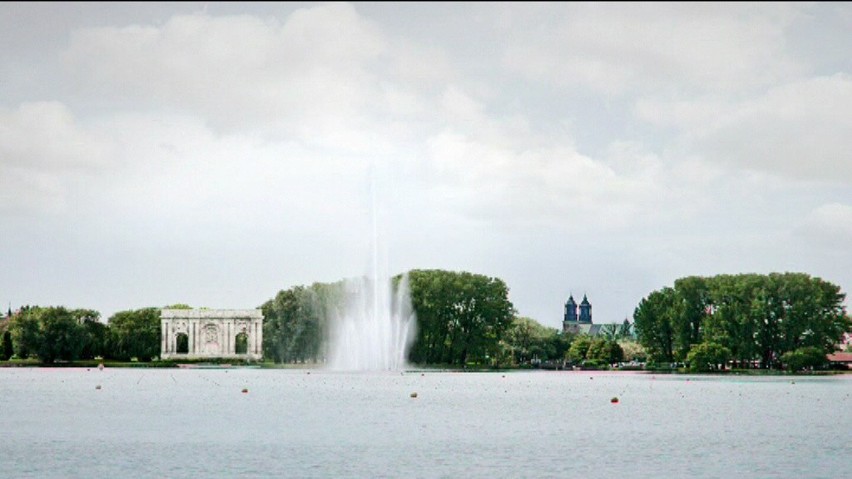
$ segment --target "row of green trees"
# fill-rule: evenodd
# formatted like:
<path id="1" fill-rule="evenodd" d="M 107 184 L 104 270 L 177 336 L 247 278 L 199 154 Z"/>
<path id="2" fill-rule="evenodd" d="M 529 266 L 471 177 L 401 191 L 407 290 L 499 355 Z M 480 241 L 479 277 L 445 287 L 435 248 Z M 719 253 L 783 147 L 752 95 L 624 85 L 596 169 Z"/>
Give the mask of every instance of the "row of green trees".
<path id="1" fill-rule="evenodd" d="M 417 318 L 416 336 L 407 358 L 414 364 L 464 366 L 522 366 L 547 361 L 561 363 L 567 360 L 577 365 L 589 361 L 604 364 L 645 357 L 643 349 L 631 340 L 633 335 L 631 324 L 626 320 L 621 324 L 604 325 L 600 339 L 594 341 L 563 332 L 542 325 L 531 318 L 519 317 L 508 297 L 509 289 L 503 280 L 478 274 L 440 270 L 412 270 L 406 275 L 413 309 Z M 334 283 L 315 283 L 309 286 L 297 286 L 282 291 L 261 306 L 264 316 L 264 356 L 276 362 L 323 362 L 326 357 L 326 340 L 331 319 L 345 303 L 347 285 L 341 281 Z M 402 279 L 400 275 L 393 279 L 397 287 Z"/>
<path id="2" fill-rule="evenodd" d="M 773 273 L 766 275 L 755 274 L 723 275 L 708 277 L 692 276 L 678 279 L 673 286 L 654 291 L 641 301 L 634 312 L 634 322 L 640 343 L 646 348 L 651 360 L 658 362 L 689 362 L 693 368 L 703 370 L 717 368 L 732 360 L 736 366 L 749 367 L 755 364 L 761 368 L 804 367 L 801 358 L 809 358 L 811 362 L 804 361 L 805 366 L 826 362 L 825 356 L 835 350 L 844 333 L 852 328 L 843 303 L 845 296 L 837 285 L 802 273 Z"/>
<path id="3" fill-rule="evenodd" d="M 62 307 L 26 306 L 10 316 L 3 332 L 3 359 L 37 357 L 41 362 L 50 363 L 57 361 L 75 361 L 81 359 L 105 358 L 126 361 L 133 357 L 146 362 L 157 356 L 160 348 L 160 333 L 159 308 L 149 308 L 119 312 L 110 317 L 107 324 L 100 321 L 100 313 L 90 309 L 69 309 Z"/>
<path id="4" fill-rule="evenodd" d="M 440 270 L 412 270 L 407 275 L 413 309 L 417 317 L 417 334 L 408 358 L 412 363 L 427 365 L 525 365 L 543 361 L 602 364 L 645 359 L 660 363 L 685 361 L 700 369 L 719 367 L 732 360 L 743 366 L 756 362 L 762 367 L 806 367 L 825 360 L 845 331 L 852 329 L 843 305 L 844 295 L 836 285 L 799 273 L 760 275 L 722 275 L 709 278 L 689 277 L 677 280 L 673 287 L 652 292 L 640 302 L 633 316 L 638 343 L 631 340 L 635 333 L 629 321 L 604 326 L 598 338 L 577 336 L 546 327 L 529 318 L 519 317 L 508 297 L 509 289 L 503 280 L 478 274 Z M 2 350 L 5 357 L 14 354 L 21 358 L 36 356 L 45 362 L 94 358 L 149 361 L 160 353 L 159 307 L 118 312 L 102 324 L 96 311 L 58 307 L 24 307 L 6 323 Z M 276 362 L 324 362 L 331 318 L 339 312 L 347 297 L 345 281 L 294 287 L 280 292 L 261 306 L 264 316 L 264 357 Z M 401 274 L 394 279 L 399 285 Z"/>
<path id="5" fill-rule="evenodd" d="M 315 283 L 310 286 L 297 286 L 281 291 L 272 299 L 263 304 L 261 308 L 264 317 L 263 334 L 263 351 L 265 357 L 277 363 L 322 362 L 326 357 L 325 339 L 328 333 L 329 317 L 335 307 L 339 307 L 342 303 L 345 292 L 345 283 L 341 281 L 334 283 Z"/>
<path id="6" fill-rule="evenodd" d="M 508 288 L 502 280 L 477 274 L 439 270 L 414 270 L 407 273 L 408 285 L 413 309 L 417 318 L 416 338 L 410 351 L 409 359 L 414 363 L 464 365 L 470 363 L 485 364 L 502 353 L 501 342 L 516 314 L 508 296 Z M 341 281 L 334 283 L 315 283 L 310 286 L 297 286 L 282 291 L 261 306 L 264 316 L 264 355 L 277 362 L 323 361 L 327 355 L 326 342 L 331 318 L 340 311 L 346 299 L 346 283 Z M 393 279 L 396 288 L 402 279 L 402 274 Z"/>

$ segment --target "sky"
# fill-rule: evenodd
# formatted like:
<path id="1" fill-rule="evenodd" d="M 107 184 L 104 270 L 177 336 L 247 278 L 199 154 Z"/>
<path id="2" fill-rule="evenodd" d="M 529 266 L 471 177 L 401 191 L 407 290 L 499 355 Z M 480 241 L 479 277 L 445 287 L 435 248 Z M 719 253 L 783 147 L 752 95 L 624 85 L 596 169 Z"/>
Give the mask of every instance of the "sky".
<path id="1" fill-rule="evenodd" d="M 104 319 L 119 311 L 178 303 L 214 308 L 254 308 L 290 287 L 367 275 L 373 246 L 381 243 L 390 275 L 421 268 L 464 271 L 503 279 L 518 314 L 560 328 L 565 300 L 588 295 L 595 323 L 620 322 L 631 316 L 640 299 L 683 276 L 800 271 L 837 284 L 847 293 L 852 282 L 852 3 L 392 3 L 2 2 L 0 12 L 0 301 L 13 309 L 25 304 L 97 309 Z"/>

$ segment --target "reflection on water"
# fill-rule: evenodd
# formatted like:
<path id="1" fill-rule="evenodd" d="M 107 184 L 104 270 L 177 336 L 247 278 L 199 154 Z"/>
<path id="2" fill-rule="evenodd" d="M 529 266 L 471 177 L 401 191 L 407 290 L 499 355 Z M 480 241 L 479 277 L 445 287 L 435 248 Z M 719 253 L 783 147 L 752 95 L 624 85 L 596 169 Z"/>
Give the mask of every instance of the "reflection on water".
<path id="1" fill-rule="evenodd" d="M 323 477 L 607 477 L 756 477 L 840 477 L 852 456 L 852 396 L 852 376 L 810 377 L 695 376 L 573 372 L 455 373 L 443 372 L 387 372 L 349 373 L 312 370 L 225 369 L 220 370 L 5 368 L 0 370 L 0 477 Z"/>

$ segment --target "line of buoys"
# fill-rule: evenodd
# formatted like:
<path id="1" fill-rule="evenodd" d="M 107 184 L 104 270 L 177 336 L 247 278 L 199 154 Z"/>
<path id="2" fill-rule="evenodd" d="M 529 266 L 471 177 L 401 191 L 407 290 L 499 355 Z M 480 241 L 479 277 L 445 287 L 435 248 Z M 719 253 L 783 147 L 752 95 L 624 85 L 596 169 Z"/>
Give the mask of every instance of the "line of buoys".
<path id="1" fill-rule="evenodd" d="M 95 389 L 98 390 L 102 389 L 101 388 L 101 385 L 96 385 Z"/>
<path id="2" fill-rule="evenodd" d="M 611 398 L 611 403 L 616 404 L 614 403 L 619 403 L 619 401 L 618 397 L 615 397 Z"/>
<path id="3" fill-rule="evenodd" d="M 247 388 L 243 388 L 242 391 L 243 394 L 248 393 L 248 389 Z"/>

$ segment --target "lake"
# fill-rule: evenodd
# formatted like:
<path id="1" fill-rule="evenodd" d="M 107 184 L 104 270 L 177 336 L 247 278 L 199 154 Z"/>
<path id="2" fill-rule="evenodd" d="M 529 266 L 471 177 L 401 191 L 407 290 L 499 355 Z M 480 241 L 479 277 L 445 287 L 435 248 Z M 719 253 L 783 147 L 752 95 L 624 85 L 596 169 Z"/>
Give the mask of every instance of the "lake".
<path id="1" fill-rule="evenodd" d="M 637 373 L 550 371 L 473 373 L 447 372 L 346 373 L 315 370 L 248 369 L 0 368 L 0 478 L 217 478 L 221 477 L 350 478 L 623 478 L 836 478 L 848 475 L 852 449 L 852 375 L 815 377 L 787 376 L 696 376 Z"/>

